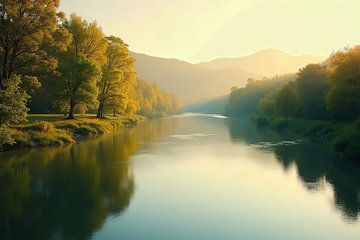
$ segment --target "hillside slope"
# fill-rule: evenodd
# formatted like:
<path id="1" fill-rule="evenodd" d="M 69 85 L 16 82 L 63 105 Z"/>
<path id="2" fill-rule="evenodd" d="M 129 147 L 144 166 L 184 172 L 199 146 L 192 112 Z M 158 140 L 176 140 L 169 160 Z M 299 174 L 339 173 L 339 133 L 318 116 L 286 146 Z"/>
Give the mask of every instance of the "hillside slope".
<path id="1" fill-rule="evenodd" d="M 136 70 L 139 76 L 140 77 L 152 83 L 156 83 L 160 88 L 174 93 L 182 100 L 184 104 L 212 98 L 227 94 L 233 86 L 242 86 L 246 83 L 248 78 L 261 78 L 259 75 L 247 72 L 238 67 L 234 68 L 210 69 L 205 69 L 200 66 L 174 59 L 168 59 L 149 56 L 144 54 L 132 53 L 136 60 Z"/>
<path id="2" fill-rule="evenodd" d="M 324 56 L 308 55 L 297 56 L 293 56 L 276 49 L 267 49 L 258 52 L 254 54 L 248 56 L 237 58 L 222 58 L 207 62 L 197 64 L 205 69 L 212 70 L 227 68 L 241 68 L 248 72 L 252 72 L 259 75 L 269 77 L 282 74 L 291 73 L 297 72 L 299 68 L 303 67 L 310 63 L 319 63 L 325 60 L 327 58 Z"/>

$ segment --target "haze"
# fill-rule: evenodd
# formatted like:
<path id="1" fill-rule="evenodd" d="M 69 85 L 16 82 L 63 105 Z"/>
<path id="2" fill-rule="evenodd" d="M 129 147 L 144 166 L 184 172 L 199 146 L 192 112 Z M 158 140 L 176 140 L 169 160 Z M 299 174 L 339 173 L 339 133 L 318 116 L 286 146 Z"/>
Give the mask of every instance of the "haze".
<path id="1" fill-rule="evenodd" d="M 128 43 L 133 51 L 155 56 L 181 59 L 192 63 L 210 60 L 221 57 L 237 57 L 247 55 L 266 48 L 277 48 L 294 55 L 310 54 L 327 55 L 333 51 L 356 42 L 360 37 L 360 32 L 353 29 L 352 24 L 360 22 L 360 2 L 355 0 L 316 0 L 310 1 L 296 0 L 292 1 L 238 0 L 168 0 L 105 0 L 101 1 L 87 0 L 62 0 L 62 8 L 66 13 L 75 12 L 89 20 L 97 20 L 102 27 L 106 34 L 112 34 L 120 36 Z"/>

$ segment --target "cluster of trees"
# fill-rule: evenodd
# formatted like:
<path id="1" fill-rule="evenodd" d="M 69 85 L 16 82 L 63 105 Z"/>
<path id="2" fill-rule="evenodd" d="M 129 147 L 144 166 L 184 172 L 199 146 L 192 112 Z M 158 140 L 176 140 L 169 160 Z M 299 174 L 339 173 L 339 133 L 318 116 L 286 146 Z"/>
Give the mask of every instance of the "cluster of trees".
<path id="1" fill-rule="evenodd" d="M 248 82 L 246 86 L 242 88 L 233 87 L 231 91 L 229 98 L 229 102 L 226 108 L 226 114 L 232 116 L 243 114 L 252 114 L 258 112 L 258 104 L 259 100 L 275 89 L 276 89 L 288 82 L 292 81 L 296 79 L 296 74 L 288 74 L 286 75 L 276 76 L 270 79 L 266 78 L 260 80 L 248 79 Z"/>
<path id="2" fill-rule="evenodd" d="M 317 121 L 303 121 L 296 131 L 301 131 L 306 134 L 314 136 L 320 136 L 331 143 L 336 151 L 349 158 L 360 159 L 360 45 L 341 50 L 332 54 L 323 64 L 310 64 L 299 70 L 296 79 L 292 81 L 285 81 L 278 85 L 262 81 L 257 83 L 253 81 L 244 88 L 233 90 L 230 96 L 230 101 L 228 109 L 230 114 L 235 115 L 241 114 L 250 109 L 254 112 L 259 112 L 265 115 L 273 117 L 280 116 L 285 118 L 285 121 L 274 118 L 267 118 L 261 117 L 255 118 L 258 125 L 270 125 L 277 130 L 289 126 L 287 123 L 289 117 L 294 117 L 303 119 L 341 121 L 342 125 L 328 124 Z M 266 88 L 267 85 L 272 87 Z"/>
<path id="3" fill-rule="evenodd" d="M 144 80 L 138 79 L 137 82 L 136 91 L 137 95 L 136 99 L 138 99 L 140 108 L 138 113 L 145 116 L 154 117 L 159 117 L 163 116 L 167 114 L 171 114 L 175 113 L 180 107 L 180 102 L 177 97 L 173 94 L 161 90 L 154 84 L 150 84 Z"/>
<path id="4" fill-rule="evenodd" d="M 73 13 L 68 19 L 62 12 L 58 12 L 59 0 L 2 0 L 0 4 L 0 135 L 0 142 L 12 143 L 11 134 L 9 126 L 25 121 L 28 110 L 34 113 L 65 113 L 69 119 L 73 119 L 75 113 L 91 112 L 96 113 L 98 118 L 104 118 L 106 113 L 117 114 L 133 114 L 139 112 L 153 115 L 152 109 L 156 110 L 156 115 L 174 112 L 178 106 L 176 98 L 172 95 L 162 92 L 155 87 L 146 85 L 142 80 L 138 81 L 134 68 L 135 60 L 131 57 L 127 44 L 117 37 L 113 36 L 105 36 L 101 29 L 96 22 L 89 23 Z M 143 90 L 144 86 L 153 90 Z M 144 102 L 147 106 L 143 107 Z"/>
<path id="5" fill-rule="evenodd" d="M 360 117 L 360 45 L 335 52 L 328 60 L 321 64 L 310 64 L 298 71 L 297 77 L 291 76 L 284 77 L 280 80 L 277 78 L 270 80 L 257 81 L 251 80 L 245 88 L 233 89 L 230 96 L 228 111 L 233 114 L 238 114 L 246 112 L 254 112 L 259 111 L 264 114 L 269 115 L 283 115 L 287 120 L 289 116 L 310 119 L 337 119 L 353 121 Z"/>

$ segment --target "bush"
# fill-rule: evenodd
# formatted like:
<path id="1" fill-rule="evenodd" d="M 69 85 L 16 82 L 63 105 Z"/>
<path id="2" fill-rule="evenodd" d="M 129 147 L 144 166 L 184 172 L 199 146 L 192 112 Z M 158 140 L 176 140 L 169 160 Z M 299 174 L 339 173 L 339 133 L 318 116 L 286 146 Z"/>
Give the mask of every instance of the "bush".
<path id="1" fill-rule="evenodd" d="M 286 120 L 280 119 L 273 119 L 271 123 L 271 128 L 275 129 L 276 130 L 283 130 L 288 127 L 288 122 Z"/>
<path id="2" fill-rule="evenodd" d="M 336 136 L 333 142 L 334 149 L 338 152 L 349 158 L 360 160 L 360 121 L 356 121 L 351 127 L 347 128 L 340 132 L 338 136 Z"/>

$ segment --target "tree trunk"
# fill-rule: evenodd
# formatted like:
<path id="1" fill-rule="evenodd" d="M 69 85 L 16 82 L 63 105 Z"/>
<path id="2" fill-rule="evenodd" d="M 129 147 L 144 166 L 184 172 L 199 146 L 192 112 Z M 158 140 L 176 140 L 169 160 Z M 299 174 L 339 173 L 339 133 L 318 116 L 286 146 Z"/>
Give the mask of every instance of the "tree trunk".
<path id="1" fill-rule="evenodd" d="M 75 119 L 74 116 L 74 112 L 75 102 L 72 98 L 70 101 L 70 108 L 69 113 L 67 118 L 68 120 Z"/>
<path id="2" fill-rule="evenodd" d="M 104 117 L 103 114 L 103 110 L 104 106 L 103 101 L 101 98 L 99 105 L 97 113 L 97 118 L 99 118 L 99 119 Z"/>
<path id="3" fill-rule="evenodd" d="M 288 113 L 286 113 L 285 116 L 286 122 L 288 122 Z"/>

